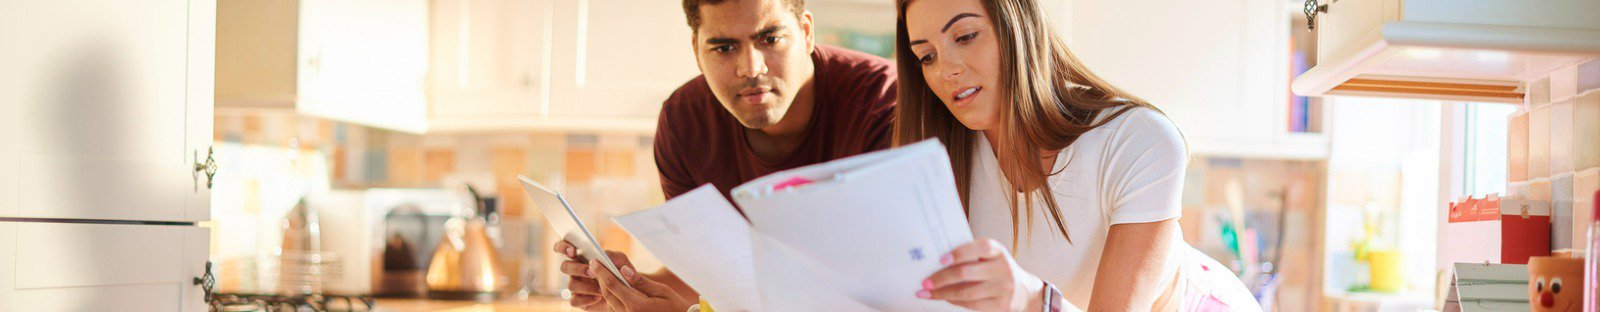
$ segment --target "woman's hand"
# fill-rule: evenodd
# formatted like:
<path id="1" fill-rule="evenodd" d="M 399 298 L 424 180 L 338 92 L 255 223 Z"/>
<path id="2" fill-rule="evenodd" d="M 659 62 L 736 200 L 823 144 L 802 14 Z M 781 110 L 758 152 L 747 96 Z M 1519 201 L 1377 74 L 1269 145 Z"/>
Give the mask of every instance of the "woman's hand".
<path id="1" fill-rule="evenodd" d="M 625 284 L 596 261 L 590 260 L 588 273 L 600 284 L 600 292 L 606 306 L 613 311 L 676 312 L 686 311 L 690 307 L 698 302 L 698 296 L 682 294 L 663 283 L 649 278 L 637 272 L 626 257 L 616 257 L 622 253 L 609 254 L 623 277 L 627 279 L 628 284 Z"/>
<path id="2" fill-rule="evenodd" d="M 923 281 L 922 290 L 916 294 L 920 298 L 947 301 L 958 306 L 979 311 L 1030 311 L 1039 309 L 1042 298 L 1043 281 L 1020 268 L 1003 245 L 991 239 L 982 238 L 957 247 L 949 254 L 941 258 L 941 263 L 948 266 Z"/>

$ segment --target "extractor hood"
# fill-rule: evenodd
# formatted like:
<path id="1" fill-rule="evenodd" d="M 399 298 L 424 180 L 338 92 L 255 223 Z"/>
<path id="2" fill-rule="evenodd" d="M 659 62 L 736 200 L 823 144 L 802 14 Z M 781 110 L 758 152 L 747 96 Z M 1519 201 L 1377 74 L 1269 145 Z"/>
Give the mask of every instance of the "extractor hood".
<path id="1" fill-rule="evenodd" d="M 1318 35 L 1318 64 L 1294 79 L 1291 90 L 1301 96 L 1367 96 L 1509 103 L 1523 103 L 1527 81 L 1536 79 L 1557 68 L 1600 56 L 1600 4 L 1600 0 L 1500 0 L 1482 1 L 1428 0 L 1340 0 L 1326 5 L 1309 0 L 1306 7 Z"/>

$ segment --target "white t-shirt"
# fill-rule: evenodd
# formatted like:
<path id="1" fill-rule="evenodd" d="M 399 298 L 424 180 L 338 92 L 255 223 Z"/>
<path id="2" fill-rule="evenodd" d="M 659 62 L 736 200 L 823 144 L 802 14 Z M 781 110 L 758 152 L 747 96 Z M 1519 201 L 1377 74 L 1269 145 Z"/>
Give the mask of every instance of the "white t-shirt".
<path id="1" fill-rule="evenodd" d="M 1178 218 L 1181 214 L 1182 181 L 1188 158 L 1185 144 L 1179 130 L 1167 117 L 1150 108 L 1133 108 L 1107 123 L 1081 135 L 1074 143 L 1059 152 L 1053 168 L 1058 173 L 1047 178 L 1071 239 L 1071 243 L 1056 230 L 1042 201 L 1035 200 L 1031 211 L 1020 211 L 1018 247 L 1012 245 L 1012 223 L 1006 185 L 989 142 L 980 134 L 974 151 L 970 200 L 969 222 L 975 236 L 995 239 L 1006 246 L 1023 269 L 1055 285 L 1074 306 L 1087 307 L 1109 227 L 1114 224 L 1155 222 Z M 1182 272 L 1202 266 L 1209 272 L 1228 270 L 1183 242 L 1180 231 L 1172 231 L 1173 248 L 1161 274 L 1163 285 L 1184 285 L 1184 277 L 1202 272 Z M 1228 288 L 1231 292 L 1244 289 L 1237 279 L 1233 278 Z M 1120 108 L 1102 110 L 1101 119 Z"/>

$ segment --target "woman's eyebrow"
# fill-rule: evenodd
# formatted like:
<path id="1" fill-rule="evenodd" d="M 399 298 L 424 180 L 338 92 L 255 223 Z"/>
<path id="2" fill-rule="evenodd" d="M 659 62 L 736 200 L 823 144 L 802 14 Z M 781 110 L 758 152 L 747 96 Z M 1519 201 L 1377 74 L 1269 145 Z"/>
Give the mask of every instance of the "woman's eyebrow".
<path id="1" fill-rule="evenodd" d="M 951 28 L 954 23 L 961 19 L 971 17 L 981 17 L 974 13 L 961 13 L 951 18 L 947 23 L 941 30 L 941 33 L 946 32 L 950 28 Z"/>

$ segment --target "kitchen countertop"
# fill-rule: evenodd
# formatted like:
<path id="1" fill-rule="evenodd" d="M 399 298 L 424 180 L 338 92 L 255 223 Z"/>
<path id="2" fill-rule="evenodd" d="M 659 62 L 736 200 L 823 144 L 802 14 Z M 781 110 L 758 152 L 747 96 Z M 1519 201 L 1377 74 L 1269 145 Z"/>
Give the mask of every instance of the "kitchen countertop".
<path id="1" fill-rule="evenodd" d="M 441 312 L 497 312 L 514 311 L 518 312 L 527 311 L 582 311 L 568 305 L 568 301 L 557 297 L 530 297 L 526 299 L 508 299 L 487 303 L 468 301 L 457 301 L 418 299 L 403 299 L 381 298 L 376 301 L 375 311 L 410 312 L 416 311 Z"/>

